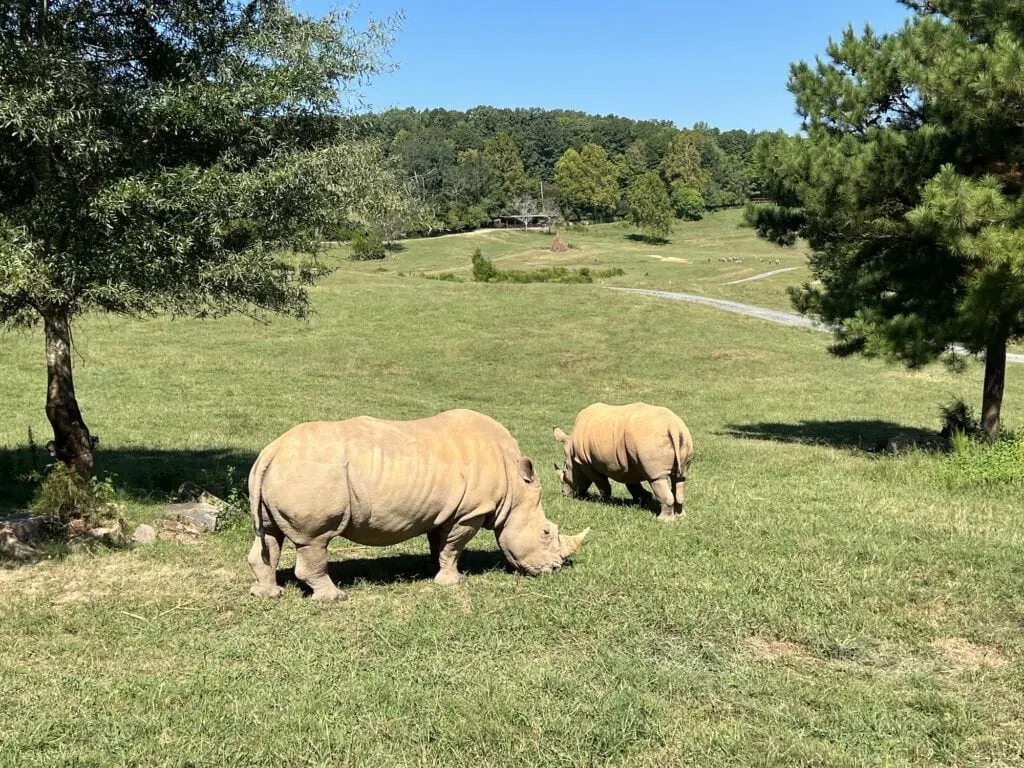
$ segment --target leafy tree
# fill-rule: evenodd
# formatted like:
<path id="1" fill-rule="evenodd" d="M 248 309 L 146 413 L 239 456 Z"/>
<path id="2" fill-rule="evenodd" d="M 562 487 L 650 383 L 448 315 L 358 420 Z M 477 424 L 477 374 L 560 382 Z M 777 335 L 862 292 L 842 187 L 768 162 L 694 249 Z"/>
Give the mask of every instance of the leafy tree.
<path id="1" fill-rule="evenodd" d="M 216 0 L 186 1 L 14 0 L 0 7 L 0 300 L 0 325 L 43 324 L 48 376 L 46 412 L 54 431 L 53 453 L 86 477 L 94 470 L 94 442 L 76 400 L 72 366 L 72 322 L 89 310 L 144 317 L 161 311 L 202 316 L 270 310 L 300 316 L 307 312 L 306 287 L 319 270 L 279 257 L 284 250 L 313 251 L 316 230 L 335 221 L 373 190 L 380 178 L 379 155 L 371 146 L 341 138 L 336 114 L 343 109 L 347 84 L 379 71 L 389 24 L 354 32 L 345 14 L 312 19 L 294 14 L 282 0 Z"/>
<path id="2" fill-rule="evenodd" d="M 624 153 L 619 156 L 616 160 L 620 180 L 628 189 L 636 179 L 642 176 L 651 169 L 650 154 L 647 144 L 642 140 L 637 140 L 628 146 Z"/>
<path id="3" fill-rule="evenodd" d="M 690 221 L 697 221 L 703 218 L 703 214 L 706 209 L 706 204 L 704 198 L 698 190 L 677 183 L 672 186 L 672 204 L 676 217 Z"/>
<path id="4" fill-rule="evenodd" d="M 682 131 L 674 137 L 661 164 L 661 171 L 667 182 L 674 187 L 701 190 L 710 180 L 710 176 L 702 165 L 701 136 L 697 131 Z"/>
<path id="5" fill-rule="evenodd" d="M 985 356 L 982 423 L 990 438 L 999 430 L 1008 343 L 1024 334 L 1024 133 L 1024 100 L 1020 99 L 1024 18 L 1018 3 L 997 3 L 984 0 L 905 0 L 913 15 L 899 32 L 878 36 L 869 27 L 859 36 L 852 28 L 827 48 L 828 60 L 794 65 L 789 83 L 804 121 L 802 136 L 761 142 L 758 151 L 768 191 L 777 204 L 749 209 L 748 216 L 761 235 L 786 244 L 803 235 L 812 246 L 811 267 L 818 284 L 807 284 L 793 293 L 796 307 L 837 327 L 834 354 L 886 355 L 914 368 L 949 354 L 954 343 Z"/>
<path id="6" fill-rule="evenodd" d="M 574 149 L 567 150 L 555 165 L 555 179 L 563 199 L 569 209 L 578 217 L 584 214 L 604 218 L 615 210 L 618 200 L 617 169 L 603 148 L 594 144 L 586 144 L 579 153 Z"/>
<path id="7" fill-rule="evenodd" d="M 650 171 L 636 178 L 629 188 L 627 197 L 630 220 L 648 236 L 667 238 L 671 231 L 672 209 L 664 183 L 657 172 Z"/>
<path id="8" fill-rule="evenodd" d="M 508 133 L 500 133 L 493 139 L 487 142 L 484 147 L 484 154 L 493 172 L 499 181 L 503 203 L 509 202 L 519 195 L 529 190 L 530 186 L 519 151 L 514 141 Z"/>

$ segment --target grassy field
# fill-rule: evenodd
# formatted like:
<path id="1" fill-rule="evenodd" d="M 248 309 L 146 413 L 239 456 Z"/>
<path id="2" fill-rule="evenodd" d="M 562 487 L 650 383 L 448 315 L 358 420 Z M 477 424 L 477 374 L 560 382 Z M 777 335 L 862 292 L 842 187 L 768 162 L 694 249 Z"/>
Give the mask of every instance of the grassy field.
<path id="1" fill-rule="evenodd" d="M 601 281 L 604 285 L 685 291 L 791 311 L 785 288 L 809 279 L 804 246 L 782 249 L 755 238 L 750 230 L 741 227 L 742 210 L 730 210 L 710 215 L 700 222 L 676 223 L 672 236 L 666 244 L 651 244 L 635 238 L 634 230 L 622 223 L 593 225 L 563 233 L 563 239 L 572 247 L 564 253 L 550 251 L 553 235 L 542 230 L 479 230 L 473 233 L 407 241 L 400 252 L 383 262 L 365 262 L 355 270 L 410 276 L 437 276 L 447 272 L 470 281 L 470 256 L 477 247 L 501 269 L 534 269 L 553 266 L 588 267 L 592 269 L 621 268 L 626 274 Z M 792 270 L 757 281 L 736 283 L 745 279 L 778 270 Z"/>
<path id="2" fill-rule="evenodd" d="M 572 568 L 534 580 L 505 573 L 491 533 L 480 533 L 463 562 L 470 579 L 461 588 L 439 588 L 427 577 L 425 540 L 385 550 L 337 544 L 333 574 L 350 595 L 344 604 L 316 605 L 291 584 L 280 602 L 249 598 L 248 531 L 238 525 L 193 545 L 164 542 L 135 550 L 71 556 L 0 571 L 0 765 L 319 766 L 1019 765 L 1024 755 L 1024 495 L 1019 485 L 975 486 L 937 455 L 881 456 L 869 450 L 889 436 L 937 429 L 939 403 L 980 394 L 980 366 L 957 378 L 939 366 L 914 374 L 873 361 L 829 359 L 826 336 L 693 306 L 606 290 L 608 284 L 651 285 L 784 307 L 783 288 L 804 273 L 726 287 L 730 279 L 799 262 L 757 242 L 728 214 L 678 229 L 671 244 L 657 248 L 629 241 L 613 226 L 571 234 L 565 265 L 622 266 L 628 274 L 601 285 L 490 285 L 438 282 L 409 275 L 465 267 L 476 244 L 509 267 L 551 260 L 539 248 L 551 238 L 525 233 L 486 233 L 414 242 L 384 263 L 346 264 L 314 291 L 315 316 L 308 322 L 85 320 L 78 330 L 78 396 L 135 521 L 149 519 L 180 482 L 245 474 L 258 449 L 296 422 L 367 414 L 411 419 L 456 406 L 478 408 L 503 422 L 542 469 L 545 510 L 565 531 L 594 528 Z M 687 420 L 696 444 L 685 522 L 666 525 L 623 503 L 562 499 L 550 464 L 560 455 L 550 426 L 569 427 L 578 409 L 593 401 L 628 402 L 640 399 L 669 406 Z M 42 338 L 32 333 L 2 339 L 0 507 L 25 501 L 28 427 L 45 443 Z M 1005 412 L 1016 427 L 1024 394 L 1021 367 L 1010 367 Z M 716 261 L 725 253 L 743 254 L 743 265 Z"/>

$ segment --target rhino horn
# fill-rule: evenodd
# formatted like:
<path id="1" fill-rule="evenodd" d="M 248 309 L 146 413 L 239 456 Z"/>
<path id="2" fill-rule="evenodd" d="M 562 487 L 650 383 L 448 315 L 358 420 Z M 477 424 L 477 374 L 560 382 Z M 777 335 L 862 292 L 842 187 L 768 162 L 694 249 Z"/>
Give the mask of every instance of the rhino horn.
<path id="1" fill-rule="evenodd" d="M 589 527 L 576 536 L 559 536 L 560 554 L 563 559 L 567 559 L 573 555 L 579 548 L 583 540 L 590 531 Z"/>

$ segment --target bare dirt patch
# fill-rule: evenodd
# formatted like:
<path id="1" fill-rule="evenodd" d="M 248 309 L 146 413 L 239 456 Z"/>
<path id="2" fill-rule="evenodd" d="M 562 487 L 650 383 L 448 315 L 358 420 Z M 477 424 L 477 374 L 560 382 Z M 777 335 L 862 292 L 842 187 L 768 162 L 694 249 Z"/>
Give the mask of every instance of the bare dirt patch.
<path id="1" fill-rule="evenodd" d="M 650 258 L 656 259 L 663 262 L 667 262 L 683 264 L 689 264 L 692 262 L 688 259 L 680 258 L 681 257 L 664 256 L 656 254 L 645 254 Z"/>
<path id="2" fill-rule="evenodd" d="M 963 638 L 942 638 L 932 642 L 932 647 L 938 651 L 949 666 L 958 671 L 1005 668 L 1010 662 L 1002 650 L 995 646 L 973 643 Z"/>
<path id="3" fill-rule="evenodd" d="M 799 645 L 793 642 L 769 638 L 755 633 L 744 640 L 743 646 L 748 655 L 757 660 L 778 663 L 793 663 L 815 665 L 821 663 Z"/>

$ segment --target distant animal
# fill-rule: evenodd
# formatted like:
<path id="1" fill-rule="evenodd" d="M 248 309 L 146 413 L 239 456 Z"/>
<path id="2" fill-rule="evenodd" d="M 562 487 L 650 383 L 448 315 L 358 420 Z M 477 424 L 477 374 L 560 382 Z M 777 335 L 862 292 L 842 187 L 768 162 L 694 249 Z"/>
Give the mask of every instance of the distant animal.
<path id="1" fill-rule="evenodd" d="M 500 549 L 513 568 L 530 575 L 555 572 L 576 552 L 587 531 L 575 536 L 559 536 L 557 525 L 546 519 L 541 503 L 541 486 L 530 457 L 523 456 L 515 439 L 500 423 L 476 411 L 457 409 L 414 421 L 392 421 L 363 416 L 343 421 L 300 423 L 263 448 L 249 474 L 250 509 L 256 536 L 247 558 L 256 580 L 252 595 L 277 598 L 283 590 L 276 582 L 276 570 L 285 537 L 296 545 L 295 576 L 312 588 L 315 600 L 330 601 L 345 598 L 328 574 L 327 544 L 338 535 L 362 545 L 387 546 L 426 534 L 438 584 L 455 585 L 466 578 L 457 569 L 462 550 L 481 527 L 494 530 Z"/>
<path id="2" fill-rule="evenodd" d="M 577 416 L 570 435 L 555 426 L 552 433 L 564 450 L 564 464 L 555 465 L 565 496 L 584 497 L 591 484 L 595 484 L 606 502 L 612 495 L 609 479 L 625 484 L 635 502 L 646 505 L 653 497 L 641 485 L 646 481 L 660 506 L 659 519 L 669 521 L 685 515 L 685 483 L 694 452 L 692 437 L 683 420 L 667 408 L 638 402 L 619 406 L 597 403 L 584 408 Z"/>

